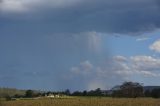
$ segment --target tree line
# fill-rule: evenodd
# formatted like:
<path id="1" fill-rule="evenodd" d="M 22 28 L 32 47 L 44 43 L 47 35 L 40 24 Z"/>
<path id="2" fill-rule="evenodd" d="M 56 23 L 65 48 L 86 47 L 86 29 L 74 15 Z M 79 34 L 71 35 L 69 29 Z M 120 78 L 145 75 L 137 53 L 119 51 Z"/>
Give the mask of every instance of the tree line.
<path id="1" fill-rule="evenodd" d="M 99 88 L 98 88 L 94 90 L 86 91 L 88 90 L 80 91 L 75 91 L 71 93 L 69 89 L 66 90 L 61 92 L 51 92 L 53 91 L 46 92 L 31 90 L 21 90 L 11 89 L 11 92 L 10 89 L 6 89 L 4 88 L 0 90 L 0 97 L 7 98 L 5 99 L 10 100 L 12 98 L 27 98 L 42 97 L 50 95 L 58 95 L 75 96 L 97 96 L 102 97 L 100 96 L 111 97 L 121 97 L 132 98 L 143 97 L 147 97 L 160 98 L 160 88 L 156 88 L 151 90 L 144 90 L 144 86 L 143 88 L 142 84 L 135 82 L 125 82 L 120 85 L 110 90 L 102 90 Z"/>
<path id="2" fill-rule="evenodd" d="M 75 91 L 71 93 L 69 89 L 66 90 L 62 92 L 47 92 L 39 93 L 38 95 L 33 92 L 32 90 L 32 93 L 29 89 L 29 91 L 26 91 L 26 97 L 42 96 L 52 94 L 59 94 L 71 96 L 98 96 L 115 97 L 121 97 L 132 98 L 143 97 L 147 97 L 160 98 L 160 88 L 156 88 L 151 90 L 144 90 L 144 88 L 142 84 L 135 82 L 124 82 L 115 89 L 107 90 L 102 90 L 99 88 L 98 88 L 94 90 L 86 91 L 88 90 L 80 91 Z"/>

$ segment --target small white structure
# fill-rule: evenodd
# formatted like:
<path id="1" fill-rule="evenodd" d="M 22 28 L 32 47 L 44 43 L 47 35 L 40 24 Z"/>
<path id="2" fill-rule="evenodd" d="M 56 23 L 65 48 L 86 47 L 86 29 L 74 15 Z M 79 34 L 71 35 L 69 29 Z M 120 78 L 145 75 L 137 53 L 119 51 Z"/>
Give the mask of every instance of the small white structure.
<path id="1" fill-rule="evenodd" d="M 55 98 L 55 96 L 53 95 L 49 95 L 46 97 L 51 98 Z"/>
<path id="2" fill-rule="evenodd" d="M 55 95 L 56 98 L 59 98 L 61 96 L 59 95 Z"/>
<path id="3" fill-rule="evenodd" d="M 46 95 L 45 97 L 50 98 L 58 98 L 63 97 L 61 95 L 57 94 L 48 94 L 50 95 Z"/>

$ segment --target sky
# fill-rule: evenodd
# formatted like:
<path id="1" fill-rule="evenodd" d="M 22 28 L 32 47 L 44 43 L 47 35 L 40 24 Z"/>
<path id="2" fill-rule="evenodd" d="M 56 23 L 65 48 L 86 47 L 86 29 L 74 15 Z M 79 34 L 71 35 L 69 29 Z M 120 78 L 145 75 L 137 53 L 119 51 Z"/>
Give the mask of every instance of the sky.
<path id="1" fill-rule="evenodd" d="M 132 81 L 141 83 L 144 85 L 160 85 L 160 13 L 159 15 L 160 8 L 160 4 L 159 0 L 82 0 L 28 0 L 0 0 L 0 87 L 8 87 L 22 89 L 51 90 L 56 90 L 58 91 L 68 89 L 73 91 L 78 90 L 89 90 L 98 88 L 105 89 L 109 89 L 114 86 L 122 83 L 125 81 Z"/>

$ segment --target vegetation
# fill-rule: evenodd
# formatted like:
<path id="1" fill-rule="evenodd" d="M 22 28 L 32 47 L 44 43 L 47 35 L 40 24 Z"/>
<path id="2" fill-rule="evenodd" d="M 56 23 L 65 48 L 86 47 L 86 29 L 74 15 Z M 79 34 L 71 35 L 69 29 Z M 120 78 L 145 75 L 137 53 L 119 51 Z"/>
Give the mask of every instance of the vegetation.
<path id="1" fill-rule="evenodd" d="M 34 97 L 34 91 L 32 90 L 27 90 L 25 94 L 25 97 L 30 98 Z"/>
<path id="2" fill-rule="evenodd" d="M 24 97 L 25 91 L 26 90 L 19 90 L 12 88 L 0 88 L 0 98 L 8 97 L 12 97 L 16 95 L 19 96 L 17 95 L 22 96 L 23 95 Z"/>
<path id="3" fill-rule="evenodd" d="M 160 87 L 159 89 L 157 88 L 155 89 L 154 89 L 150 91 L 151 90 L 146 90 L 144 93 L 145 97 L 151 97 L 156 98 L 160 98 Z"/>
<path id="4" fill-rule="evenodd" d="M 141 84 L 132 82 L 124 82 L 120 87 L 119 85 L 119 89 L 115 91 L 114 90 L 112 96 L 115 97 L 125 97 L 130 98 L 143 97 L 144 96 L 143 93 L 143 86 Z"/>
<path id="5" fill-rule="evenodd" d="M 84 96 L 88 97 L 93 96 L 98 97 L 96 96 L 103 97 L 111 97 L 132 98 L 143 97 L 147 97 L 160 98 L 160 88 L 159 88 L 155 86 L 151 86 L 144 89 L 144 88 L 140 83 L 134 82 L 124 82 L 123 84 L 118 86 L 114 87 L 114 89 L 108 90 L 102 90 L 99 88 L 98 88 L 94 90 L 86 91 L 87 90 L 81 91 L 76 91 L 72 93 L 71 93 L 69 89 L 65 90 L 66 91 L 56 92 L 50 91 L 46 92 L 42 91 L 28 90 L 21 90 L 6 88 L 0 88 L 0 98 L 6 98 L 6 100 L 11 100 L 13 98 L 28 98 L 43 97 L 47 96 L 56 95 L 77 96 Z M 150 88 L 152 89 L 149 89 Z"/>
<path id="6" fill-rule="evenodd" d="M 42 98 L 44 99 L 30 100 L 23 100 L 11 101 L 7 101 L 2 103 L 1 106 L 160 106 L 160 101 L 159 99 L 145 98 L 130 99 L 126 98 L 115 98 L 99 97 L 71 97 L 73 98 L 53 99 L 48 99 Z"/>
<path id="7" fill-rule="evenodd" d="M 160 106 L 160 98 L 160 90 L 157 86 L 157 88 L 151 87 L 153 89 L 144 89 L 144 88 L 141 84 L 134 82 L 124 82 L 122 85 L 116 86 L 116 89 L 106 90 L 102 90 L 98 88 L 94 90 L 86 91 L 76 91 L 72 93 L 71 93 L 69 89 L 59 92 L 54 92 L 50 91 L 46 92 L 31 90 L 21 90 L 5 88 L 1 88 L 0 91 L 0 106 L 49 106 Z"/>
<path id="8" fill-rule="evenodd" d="M 97 88 L 97 89 L 89 91 L 85 91 L 87 90 L 80 92 L 82 91 L 76 91 L 71 94 L 73 96 L 108 96 L 105 94 L 103 94 L 102 90 L 99 88 Z"/>

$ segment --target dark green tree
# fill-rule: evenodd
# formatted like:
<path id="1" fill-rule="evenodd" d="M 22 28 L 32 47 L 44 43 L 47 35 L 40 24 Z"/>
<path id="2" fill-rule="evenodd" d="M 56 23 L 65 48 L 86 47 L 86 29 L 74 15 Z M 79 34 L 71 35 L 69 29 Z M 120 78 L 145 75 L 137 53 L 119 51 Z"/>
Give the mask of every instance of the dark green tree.
<path id="1" fill-rule="evenodd" d="M 134 82 L 124 82 L 119 88 L 119 89 L 114 91 L 112 95 L 112 96 L 117 97 L 124 97 L 131 98 L 142 97 L 143 95 L 143 86 L 141 84 Z"/>
<path id="2" fill-rule="evenodd" d="M 34 91 L 32 90 L 27 90 L 25 94 L 25 97 L 30 98 L 34 97 Z"/>
<path id="3" fill-rule="evenodd" d="M 143 86 L 141 84 L 134 82 L 124 82 L 120 87 L 122 92 L 122 96 L 127 97 L 129 97 L 134 98 L 143 96 Z"/>
<path id="4" fill-rule="evenodd" d="M 74 96 L 83 96 L 83 93 L 79 91 L 76 91 L 71 94 Z"/>
<path id="5" fill-rule="evenodd" d="M 87 96 L 87 91 L 85 91 L 87 90 L 83 91 L 82 95 L 85 96 Z"/>
<path id="6" fill-rule="evenodd" d="M 64 93 L 66 95 L 70 95 L 71 94 L 69 89 L 66 89 Z"/>

